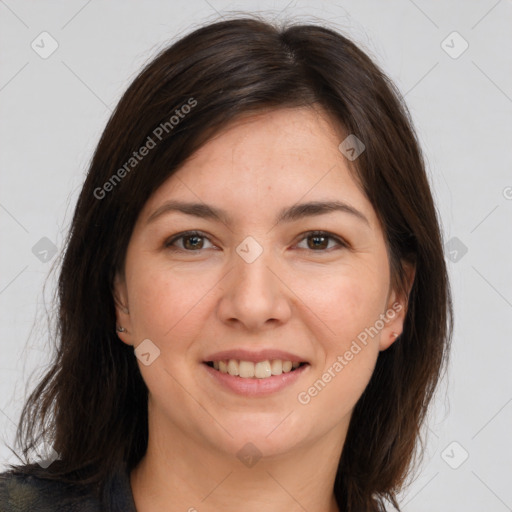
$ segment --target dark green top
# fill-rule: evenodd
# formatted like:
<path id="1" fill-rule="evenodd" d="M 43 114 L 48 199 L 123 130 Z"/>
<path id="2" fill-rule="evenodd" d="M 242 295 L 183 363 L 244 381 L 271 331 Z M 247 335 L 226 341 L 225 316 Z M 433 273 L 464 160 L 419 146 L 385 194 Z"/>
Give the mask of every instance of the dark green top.
<path id="1" fill-rule="evenodd" d="M 0 512 L 136 512 L 128 471 L 121 471 L 112 475 L 105 484 L 102 497 L 92 488 L 83 488 L 60 482 L 47 480 L 30 475 L 16 474 L 8 471 L 0 474 Z"/>

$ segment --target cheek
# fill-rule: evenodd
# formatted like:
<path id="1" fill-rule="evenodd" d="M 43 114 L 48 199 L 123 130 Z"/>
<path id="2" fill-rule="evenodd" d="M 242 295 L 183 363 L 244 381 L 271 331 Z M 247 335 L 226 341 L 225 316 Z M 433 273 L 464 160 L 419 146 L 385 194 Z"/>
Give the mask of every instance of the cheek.
<path id="1" fill-rule="evenodd" d="M 373 373 L 379 352 L 379 334 L 373 335 L 372 329 L 382 312 L 384 296 L 383 288 L 379 289 L 356 276 L 350 277 L 346 276 L 338 281 L 332 292 L 316 295 L 319 300 L 318 316 L 324 322 L 316 322 L 329 327 L 322 329 L 322 336 L 315 335 L 319 356 L 318 363 L 306 388 L 297 397 L 300 404 L 308 404 L 321 415 L 330 410 L 326 426 L 332 426 L 347 418 L 367 386 Z"/>
<path id="2" fill-rule="evenodd" d="M 325 393 L 324 399 L 331 407 L 339 407 L 342 403 L 345 413 L 352 409 L 368 384 L 374 370 L 379 353 L 380 330 L 375 327 L 380 325 L 379 319 L 384 310 L 387 292 L 386 275 L 362 271 L 346 277 L 340 281 L 330 303 L 327 317 L 331 319 L 332 330 L 337 334 L 331 336 L 325 350 L 327 359 L 321 381 L 328 381 L 332 391 Z"/>
<path id="3" fill-rule="evenodd" d="M 131 318 L 134 331 L 139 337 L 145 337 L 164 343 L 166 339 L 176 340 L 180 338 L 175 334 L 179 332 L 181 336 L 185 336 L 187 330 L 197 328 L 200 323 L 196 317 L 201 314 L 201 305 L 216 281 L 210 273 L 193 273 L 181 271 L 178 265 L 163 268 L 158 265 L 150 265 L 146 264 L 137 267 L 143 271 L 134 272 L 127 277 Z"/>
<path id="4" fill-rule="evenodd" d="M 323 326 L 322 330 L 327 336 L 323 339 L 328 340 L 328 348 L 332 350 L 343 350 L 345 346 L 361 332 L 373 325 L 383 311 L 385 305 L 387 292 L 386 276 L 378 273 L 362 266 L 342 268 L 323 276 L 318 274 L 302 281 L 299 293 L 300 297 L 304 297 L 304 302 L 311 310 Z"/>

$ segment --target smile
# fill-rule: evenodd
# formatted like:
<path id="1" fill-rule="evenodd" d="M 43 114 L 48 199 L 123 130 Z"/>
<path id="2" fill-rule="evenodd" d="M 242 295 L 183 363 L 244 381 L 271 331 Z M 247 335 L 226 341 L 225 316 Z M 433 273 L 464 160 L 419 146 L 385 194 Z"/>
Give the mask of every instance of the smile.
<path id="1" fill-rule="evenodd" d="M 269 378 L 293 371 L 306 363 L 279 359 L 267 360 L 257 362 L 241 360 L 230 359 L 228 360 L 210 361 L 205 364 L 224 374 L 228 374 L 232 376 L 237 376 L 241 378 L 250 379 L 254 378 L 261 379 Z"/>
<path id="2" fill-rule="evenodd" d="M 260 361 L 252 361 L 232 359 L 222 359 L 213 361 L 207 361 L 202 364 L 214 386 L 218 386 L 225 391 L 252 398 L 262 397 L 279 392 L 292 385 L 310 370 L 310 364 L 305 362 L 293 362 L 289 360 L 271 359 Z"/>

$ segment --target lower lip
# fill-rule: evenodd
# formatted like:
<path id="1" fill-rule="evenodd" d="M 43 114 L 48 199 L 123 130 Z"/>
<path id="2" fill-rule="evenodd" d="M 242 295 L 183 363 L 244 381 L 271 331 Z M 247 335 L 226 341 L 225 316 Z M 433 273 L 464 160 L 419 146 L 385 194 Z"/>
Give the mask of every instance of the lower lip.
<path id="1" fill-rule="evenodd" d="M 218 382 L 223 386 L 231 391 L 241 395 L 254 397 L 268 395 L 277 392 L 294 383 L 308 370 L 310 364 L 305 364 L 292 371 L 262 379 L 256 378 L 244 378 L 237 376 L 233 376 L 227 373 L 223 373 L 211 367 L 204 362 L 203 365 L 209 374 Z"/>

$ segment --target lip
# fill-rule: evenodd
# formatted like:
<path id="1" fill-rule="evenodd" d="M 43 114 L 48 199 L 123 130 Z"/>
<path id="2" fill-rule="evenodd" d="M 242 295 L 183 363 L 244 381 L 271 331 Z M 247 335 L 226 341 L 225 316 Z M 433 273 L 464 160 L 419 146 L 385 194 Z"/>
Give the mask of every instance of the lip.
<path id="1" fill-rule="evenodd" d="M 310 363 L 307 360 L 295 354 L 289 352 L 273 349 L 267 349 L 256 351 L 249 351 L 245 349 L 236 349 L 232 350 L 227 350 L 214 353 L 208 356 L 204 361 L 205 362 L 225 360 L 233 359 L 238 360 L 250 361 L 255 363 L 266 360 L 281 360 L 295 362 L 301 362 Z"/>
<path id="2" fill-rule="evenodd" d="M 214 381 L 224 388 L 239 395 L 250 397 L 266 396 L 280 391 L 294 383 L 309 371 L 310 365 L 306 364 L 300 366 L 294 370 L 280 375 L 276 375 L 262 379 L 256 378 L 244 378 L 223 373 L 206 364 L 206 362 L 201 365 Z M 274 359 L 280 359 L 280 357 L 274 357 Z M 293 361 L 292 359 L 284 359 Z"/>

